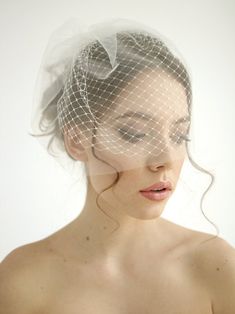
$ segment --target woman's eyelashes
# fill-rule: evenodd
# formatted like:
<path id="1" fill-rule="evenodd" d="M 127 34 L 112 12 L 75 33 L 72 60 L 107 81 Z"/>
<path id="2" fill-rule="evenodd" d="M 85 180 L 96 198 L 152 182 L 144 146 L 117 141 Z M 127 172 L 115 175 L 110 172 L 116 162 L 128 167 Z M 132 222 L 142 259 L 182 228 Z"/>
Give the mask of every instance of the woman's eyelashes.
<path id="1" fill-rule="evenodd" d="M 119 128 L 118 131 L 120 134 L 123 140 L 124 139 L 126 141 L 133 143 L 139 142 L 138 141 L 146 136 L 146 134 L 144 133 L 135 133 L 135 134 L 128 132 L 128 130 L 124 128 Z"/>
<path id="2" fill-rule="evenodd" d="M 184 141 L 188 142 L 192 140 L 188 137 L 187 133 L 186 135 L 182 134 L 178 136 L 177 139 L 176 143 L 178 144 L 182 144 Z M 173 137 L 176 138 L 176 137 L 177 136 Z"/>
<path id="3" fill-rule="evenodd" d="M 123 128 L 119 128 L 118 131 L 121 136 L 122 139 L 131 143 L 136 143 L 138 142 L 146 136 L 149 134 L 141 133 L 132 133 L 128 132 L 128 129 Z M 180 145 L 181 144 L 185 141 L 190 142 L 188 141 L 192 141 L 191 140 L 188 136 L 187 134 L 177 134 L 173 136 L 171 136 L 171 139 L 173 139 L 173 141 Z"/>

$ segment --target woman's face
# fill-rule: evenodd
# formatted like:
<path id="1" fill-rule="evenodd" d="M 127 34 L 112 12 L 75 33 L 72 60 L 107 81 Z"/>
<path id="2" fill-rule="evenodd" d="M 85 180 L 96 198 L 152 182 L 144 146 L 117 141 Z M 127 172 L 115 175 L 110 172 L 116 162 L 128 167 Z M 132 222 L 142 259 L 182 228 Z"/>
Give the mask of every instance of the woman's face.
<path id="1" fill-rule="evenodd" d="M 186 136 L 189 127 L 188 114 L 188 105 L 184 87 L 165 72 L 142 73 L 128 84 L 128 88 L 122 91 L 115 100 L 115 110 L 111 111 L 99 127 L 96 134 L 95 153 L 99 159 L 95 158 L 90 147 L 86 149 L 86 168 L 88 177 L 89 187 L 98 194 L 113 183 L 117 177 L 116 170 L 119 172 L 120 178 L 114 186 L 100 195 L 103 201 L 116 209 L 118 208 L 133 217 L 139 218 L 144 217 L 152 218 L 161 214 L 164 206 L 169 198 L 162 201 L 153 201 L 143 197 L 139 191 L 161 181 L 171 181 L 173 190 L 176 186 L 186 154 L 185 142 L 179 136 Z"/>

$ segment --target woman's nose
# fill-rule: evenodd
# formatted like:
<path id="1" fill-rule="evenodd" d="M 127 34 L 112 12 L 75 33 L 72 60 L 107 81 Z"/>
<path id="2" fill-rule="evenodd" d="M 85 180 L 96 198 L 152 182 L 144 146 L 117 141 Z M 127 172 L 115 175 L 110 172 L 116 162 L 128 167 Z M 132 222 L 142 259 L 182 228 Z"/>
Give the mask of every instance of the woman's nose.
<path id="1" fill-rule="evenodd" d="M 161 172 L 164 168 L 168 168 L 171 167 L 174 160 L 173 160 L 177 155 L 172 152 L 171 149 L 167 148 L 165 151 L 159 154 L 158 155 L 158 156 L 153 155 L 147 160 L 147 164 L 150 170 L 153 171 L 157 171 L 161 170 Z"/>

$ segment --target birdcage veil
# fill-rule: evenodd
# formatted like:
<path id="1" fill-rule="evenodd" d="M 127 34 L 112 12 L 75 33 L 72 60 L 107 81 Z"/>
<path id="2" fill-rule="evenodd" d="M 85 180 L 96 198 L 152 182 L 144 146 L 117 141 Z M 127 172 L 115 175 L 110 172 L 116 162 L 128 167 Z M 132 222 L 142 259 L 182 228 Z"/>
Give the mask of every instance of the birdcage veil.
<path id="1" fill-rule="evenodd" d="M 148 164 L 170 152 L 174 158 L 181 158 L 182 149 L 187 145 L 192 101 L 190 76 L 190 70 L 180 52 L 170 40 L 155 30 L 137 21 L 119 18 L 106 20 L 97 24 L 88 25 L 76 19 L 70 19 L 53 33 L 50 38 L 42 59 L 36 84 L 31 117 L 31 128 L 40 143 L 47 149 L 51 147 L 50 152 L 60 164 L 75 178 L 81 174 L 82 162 L 71 157 L 65 149 L 64 136 L 70 137 L 75 145 L 82 141 L 82 145 L 86 148 L 93 148 L 102 156 L 109 153 L 119 160 L 124 160 L 119 170 L 126 170 L 137 167 L 144 158 Z M 99 175 L 105 172 L 104 168 L 100 168 Z"/>

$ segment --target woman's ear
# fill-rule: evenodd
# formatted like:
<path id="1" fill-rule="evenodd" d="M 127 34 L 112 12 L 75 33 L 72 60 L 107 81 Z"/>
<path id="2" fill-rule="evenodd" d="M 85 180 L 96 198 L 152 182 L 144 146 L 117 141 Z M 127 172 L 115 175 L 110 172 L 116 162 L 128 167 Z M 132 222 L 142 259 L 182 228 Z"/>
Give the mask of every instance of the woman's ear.
<path id="1" fill-rule="evenodd" d="M 75 160 L 86 161 L 88 160 L 87 155 L 87 153 L 83 145 L 82 144 L 81 138 L 79 135 L 78 130 L 76 133 L 76 137 L 73 135 L 72 137 L 72 131 L 74 135 L 74 131 L 68 130 L 68 131 L 64 133 L 64 143 L 67 153 Z"/>

